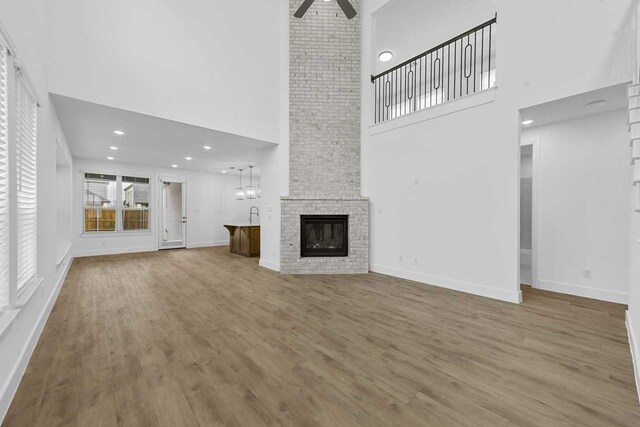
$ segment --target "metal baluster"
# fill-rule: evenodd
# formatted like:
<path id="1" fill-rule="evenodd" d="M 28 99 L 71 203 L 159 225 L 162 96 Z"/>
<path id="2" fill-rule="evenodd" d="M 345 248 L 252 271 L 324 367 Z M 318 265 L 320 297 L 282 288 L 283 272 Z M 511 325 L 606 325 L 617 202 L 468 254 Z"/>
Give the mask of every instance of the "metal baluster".
<path id="1" fill-rule="evenodd" d="M 451 100 L 450 99 L 450 78 L 451 74 L 450 49 L 450 45 L 451 47 L 450 43 L 447 48 L 447 63 L 448 67 L 447 78 L 447 101 Z"/>
<path id="2" fill-rule="evenodd" d="M 491 87 L 491 59 L 492 35 L 492 31 L 493 25 L 492 23 L 489 27 L 489 43 L 488 50 L 489 54 L 488 63 L 488 87 Z"/>
<path id="3" fill-rule="evenodd" d="M 483 72 L 484 52 L 484 27 L 482 28 L 481 45 L 481 72 L 480 76 L 481 84 L 481 92 L 483 89 Z"/>
<path id="4" fill-rule="evenodd" d="M 454 101 L 456 98 L 456 83 L 457 77 L 456 73 L 457 63 L 457 41 L 458 40 L 454 41 L 454 64 L 453 83 L 454 83 L 453 87 Z"/>
<path id="5" fill-rule="evenodd" d="M 473 86 L 474 94 L 476 91 L 476 84 L 477 64 L 477 32 L 478 31 L 474 32 L 474 45 L 473 50 L 474 54 L 473 58 L 473 73 L 474 81 Z"/>

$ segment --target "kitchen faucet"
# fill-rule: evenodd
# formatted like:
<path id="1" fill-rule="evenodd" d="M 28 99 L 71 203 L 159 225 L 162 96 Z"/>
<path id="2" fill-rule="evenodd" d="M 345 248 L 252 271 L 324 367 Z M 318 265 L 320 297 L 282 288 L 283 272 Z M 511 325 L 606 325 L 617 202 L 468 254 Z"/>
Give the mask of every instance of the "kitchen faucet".
<path id="1" fill-rule="evenodd" d="M 256 206 L 252 206 L 250 209 L 250 218 L 249 222 L 251 226 L 252 224 L 252 220 L 254 213 L 254 208 L 255 210 L 255 215 L 256 215 L 258 219 L 260 216 L 259 212 L 259 208 Z"/>

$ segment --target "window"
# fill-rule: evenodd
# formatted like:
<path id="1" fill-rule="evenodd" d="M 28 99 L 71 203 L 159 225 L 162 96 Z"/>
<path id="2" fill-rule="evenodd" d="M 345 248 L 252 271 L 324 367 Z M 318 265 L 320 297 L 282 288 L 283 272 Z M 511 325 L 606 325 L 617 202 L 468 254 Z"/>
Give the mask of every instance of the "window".
<path id="1" fill-rule="evenodd" d="M 150 180 L 147 178 L 89 173 L 85 173 L 84 188 L 84 233 L 111 232 L 144 231 L 149 230 Z"/>
<path id="2" fill-rule="evenodd" d="M 4 311 L 8 305 L 9 301 L 9 265 L 8 206 L 8 110 L 8 92 L 7 88 L 8 80 L 8 51 L 0 38 L 0 314 Z"/>
<path id="3" fill-rule="evenodd" d="M 85 232 L 116 231 L 116 191 L 117 183 L 115 175 L 105 175 L 85 173 L 84 196 L 84 202 Z"/>
<path id="4" fill-rule="evenodd" d="M 17 174 L 16 183 L 17 206 L 16 210 L 17 228 L 17 287 L 19 291 L 36 276 L 37 212 L 37 193 L 36 154 L 37 104 L 22 73 L 18 73 L 17 86 L 16 125 L 16 170 Z"/>
<path id="5" fill-rule="evenodd" d="M 149 230 L 149 214 L 150 192 L 149 178 L 141 178 L 122 176 L 122 231 L 139 230 Z"/>

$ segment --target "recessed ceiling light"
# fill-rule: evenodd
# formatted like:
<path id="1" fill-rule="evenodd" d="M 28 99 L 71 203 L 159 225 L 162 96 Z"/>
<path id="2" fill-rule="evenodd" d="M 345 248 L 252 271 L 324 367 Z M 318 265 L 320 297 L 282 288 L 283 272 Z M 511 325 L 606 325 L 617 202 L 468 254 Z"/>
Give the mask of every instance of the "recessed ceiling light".
<path id="1" fill-rule="evenodd" d="M 523 122 L 522 120 L 522 125 L 529 125 L 533 123 L 535 121 L 531 120 L 524 120 Z"/>
<path id="2" fill-rule="evenodd" d="M 222 173 L 225 174 L 228 172 L 226 170 L 222 170 Z"/>
<path id="3" fill-rule="evenodd" d="M 210 150 L 213 148 L 210 146 L 206 145 L 202 147 L 206 150 Z"/>
<path id="4" fill-rule="evenodd" d="M 382 62 L 389 62 L 393 57 L 393 53 L 388 51 L 383 51 L 385 52 L 380 53 L 378 59 Z"/>
<path id="5" fill-rule="evenodd" d="M 185 160 L 189 161 L 192 160 L 192 157 L 188 156 L 184 158 L 186 159 Z"/>
<path id="6" fill-rule="evenodd" d="M 120 130 L 116 130 L 113 132 L 117 135 L 121 135 L 120 136 L 125 134 L 126 133 Z"/>
<path id="7" fill-rule="evenodd" d="M 118 147 L 114 146 L 110 146 L 109 149 L 112 150 L 118 150 Z"/>
<path id="8" fill-rule="evenodd" d="M 178 168 L 178 165 L 176 164 L 172 164 L 171 167 L 174 168 Z"/>
<path id="9" fill-rule="evenodd" d="M 107 159 L 110 160 L 114 160 L 114 157 L 108 156 Z"/>

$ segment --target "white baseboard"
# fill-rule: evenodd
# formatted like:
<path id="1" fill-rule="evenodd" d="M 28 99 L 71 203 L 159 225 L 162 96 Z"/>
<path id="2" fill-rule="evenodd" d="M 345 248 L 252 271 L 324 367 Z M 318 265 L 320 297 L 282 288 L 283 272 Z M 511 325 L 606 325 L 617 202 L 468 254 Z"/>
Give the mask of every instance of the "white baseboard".
<path id="1" fill-rule="evenodd" d="M 52 293 L 45 305 L 36 323 L 23 347 L 17 362 L 14 366 L 9 377 L 0 391 L 0 425 L 4 419 L 17 390 L 21 380 L 25 372 L 34 350 L 66 278 L 71 265 L 73 261 L 73 257 L 69 257 L 67 262 L 58 278 L 58 280 Z"/>
<path id="2" fill-rule="evenodd" d="M 628 300 L 627 294 L 625 293 L 592 288 L 571 284 L 556 282 L 540 279 L 536 288 L 560 293 L 583 297 L 623 304 L 627 304 Z"/>
<path id="3" fill-rule="evenodd" d="M 195 243 L 191 243 L 187 244 L 187 248 L 192 249 L 198 248 L 215 247 L 226 246 L 230 245 L 228 240 L 224 240 L 222 241 L 207 242 Z"/>
<path id="4" fill-rule="evenodd" d="M 638 347 L 640 344 L 640 338 L 636 336 L 633 327 L 633 322 L 630 314 L 627 309 L 626 314 L 625 323 L 627 328 L 628 336 L 634 371 L 637 392 L 639 401 L 640 401 L 640 347 Z"/>
<path id="5" fill-rule="evenodd" d="M 158 248 L 155 246 L 148 246 L 150 247 L 124 248 L 113 248 L 97 249 L 86 251 L 80 251 L 74 253 L 74 257 L 78 258 L 83 257 L 99 256 L 110 255 L 133 253 L 154 252 L 158 251 Z"/>
<path id="6" fill-rule="evenodd" d="M 278 272 L 280 272 L 280 264 L 277 262 L 275 262 L 263 259 L 259 259 L 259 266 L 265 268 Z"/>
<path id="7" fill-rule="evenodd" d="M 370 265 L 370 270 L 373 272 L 392 276 L 440 287 L 499 300 L 518 304 L 522 302 L 522 294 L 520 290 L 510 291 L 473 283 L 461 281 L 440 277 L 379 265 Z"/>

